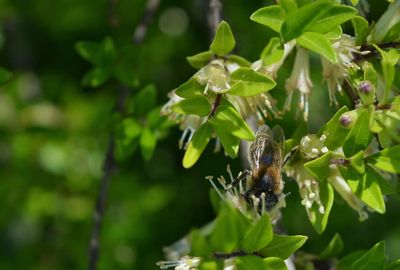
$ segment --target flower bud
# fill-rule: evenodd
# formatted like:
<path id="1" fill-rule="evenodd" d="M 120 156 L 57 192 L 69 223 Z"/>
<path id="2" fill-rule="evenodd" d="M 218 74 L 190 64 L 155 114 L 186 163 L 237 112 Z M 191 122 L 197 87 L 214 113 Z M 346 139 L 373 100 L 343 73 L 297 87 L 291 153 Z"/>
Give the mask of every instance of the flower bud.
<path id="1" fill-rule="evenodd" d="M 324 154 L 325 153 L 329 151 L 329 150 L 325 145 L 326 136 L 324 134 L 320 137 L 314 134 L 309 134 L 311 135 L 307 135 L 302 138 L 300 144 L 300 148 L 301 154 L 305 157 L 309 159 L 313 159 Z"/>
<path id="2" fill-rule="evenodd" d="M 345 128 L 350 129 L 354 124 L 357 120 L 358 116 L 358 112 L 357 110 L 353 110 L 342 114 L 339 120 L 340 124 Z"/>
<path id="3" fill-rule="evenodd" d="M 362 81 L 358 84 L 357 91 L 360 97 L 363 104 L 365 105 L 369 105 L 374 103 L 375 99 L 375 87 L 369 80 L 366 80 Z"/>

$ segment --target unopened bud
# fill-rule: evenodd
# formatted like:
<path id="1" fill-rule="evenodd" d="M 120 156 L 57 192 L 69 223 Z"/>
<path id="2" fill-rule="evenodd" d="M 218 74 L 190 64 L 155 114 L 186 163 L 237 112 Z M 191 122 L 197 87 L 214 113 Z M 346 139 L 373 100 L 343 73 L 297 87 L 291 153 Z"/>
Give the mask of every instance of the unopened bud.
<path id="1" fill-rule="evenodd" d="M 355 110 L 354 110 L 342 114 L 339 120 L 341 125 L 346 128 L 348 128 L 348 129 L 352 127 L 356 121 L 358 117 L 358 112 Z"/>
<path id="2" fill-rule="evenodd" d="M 372 89 L 373 91 L 373 87 L 371 83 L 372 82 L 367 81 L 363 81 L 361 82 L 360 82 L 358 86 L 358 90 L 362 93 L 367 94 L 371 93 Z"/>
<path id="3" fill-rule="evenodd" d="M 364 105 L 368 105 L 372 104 L 375 100 L 375 86 L 368 80 L 363 80 L 365 81 L 361 81 L 358 85 L 357 90 L 362 102 Z"/>

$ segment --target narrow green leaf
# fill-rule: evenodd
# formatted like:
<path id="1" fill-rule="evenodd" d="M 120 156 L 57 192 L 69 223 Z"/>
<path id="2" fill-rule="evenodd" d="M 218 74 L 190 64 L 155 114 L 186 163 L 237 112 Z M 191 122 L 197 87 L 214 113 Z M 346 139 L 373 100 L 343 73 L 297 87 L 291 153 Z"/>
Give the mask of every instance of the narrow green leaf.
<path id="1" fill-rule="evenodd" d="M 6 69 L 2 67 L 0 67 L 0 86 L 8 82 L 12 77 L 12 72 L 11 72 Z"/>
<path id="2" fill-rule="evenodd" d="M 338 61 L 336 53 L 327 37 L 322 34 L 313 32 L 306 32 L 296 39 L 299 45 L 317 53 L 324 57 L 333 63 L 335 63 Z"/>
<path id="3" fill-rule="evenodd" d="M 183 98 L 192 98 L 201 95 L 204 91 L 205 87 L 199 83 L 197 81 L 193 76 L 192 78 L 182 84 L 175 90 L 175 94 Z"/>
<path id="4" fill-rule="evenodd" d="M 344 106 L 339 110 L 338 110 L 332 118 L 319 130 L 318 134 L 320 137 L 323 133 L 327 137 L 325 141 L 325 144 L 327 148 L 333 150 L 341 146 L 349 131 L 349 130 L 345 129 L 340 123 L 339 120 L 342 114 L 348 111 L 348 107 Z"/>
<path id="5" fill-rule="evenodd" d="M 319 181 L 325 181 L 328 175 L 329 171 L 329 167 L 332 154 L 331 150 L 323 155 L 315 159 L 304 164 L 304 168 L 313 176 Z"/>
<path id="6" fill-rule="evenodd" d="M 304 245 L 308 237 L 301 235 L 289 235 L 291 236 L 274 234 L 272 241 L 268 245 L 268 246 L 259 251 L 263 256 L 268 257 L 278 257 L 285 260 L 291 256 L 295 252 Z"/>
<path id="7" fill-rule="evenodd" d="M 232 130 L 231 133 L 238 138 L 251 141 L 255 139 L 254 133 L 243 119 L 239 113 L 231 106 L 227 105 L 220 105 L 217 110 L 217 112 L 215 116 L 215 118 L 219 120 L 225 124 Z"/>
<path id="8" fill-rule="evenodd" d="M 340 259 L 341 260 L 337 263 L 336 268 L 338 270 L 354 270 L 356 269 L 352 269 L 351 265 L 357 260 L 361 257 L 367 252 L 363 250 L 358 250 L 347 255 Z"/>
<path id="9" fill-rule="evenodd" d="M 146 86 L 142 89 L 140 91 L 135 97 L 134 102 L 134 106 L 133 110 L 136 115 L 143 116 L 156 106 L 157 92 L 157 91 L 154 85 L 151 84 Z"/>
<path id="10" fill-rule="evenodd" d="M 276 37 L 272 37 L 269 42 L 262 52 L 260 57 L 264 66 L 268 66 L 269 65 L 277 62 L 281 60 L 283 56 L 284 50 L 283 46 L 281 42 L 280 38 Z"/>
<path id="11" fill-rule="evenodd" d="M 108 37 L 104 38 L 101 44 L 100 51 L 100 60 L 102 65 L 106 65 L 110 64 L 116 60 L 118 54 L 116 49 L 114 43 L 113 39 L 111 37 Z"/>
<path id="12" fill-rule="evenodd" d="M 197 96 L 189 99 L 185 99 L 177 103 L 172 106 L 172 110 L 178 113 L 183 114 L 189 115 L 190 114 L 194 114 L 200 116 L 207 116 L 211 111 L 211 106 L 206 97 L 202 96 Z"/>
<path id="13" fill-rule="evenodd" d="M 322 214 L 320 210 L 318 205 L 314 203 L 310 209 L 306 209 L 310 221 L 316 231 L 320 234 L 325 230 L 333 203 L 334 197 L 334 192 L 332 186 L 326 181 L 319 183 L 320 191 L 320 197 L 324 210 Z"/>
<path id="14" fill-rule="evenodd" d="M 224 149 L 226 154 L 232 159 L 236 157 L 238 152 L 240 143 L 240 139 L 230 134 L 230 132 L 223 129 L 217 120 L 213 122 L 210 122 L 213 126 L 216 131 L 218 137 Z"/>
<path id="15" fill-rule="evenodd" d="M 358 12 L 355 8 L 349 6 L 337 4 L 335 4 L 326 10 L 318 17 L 316 21 L 311 24 L 307 30 L 309 31 L 321 33 L 326 33 L 335 27 L 342 24 L 356 16 Z"/>
<path id="16" fill-rule="evenodd" d="M 216 34 L 210 46 L 211 51 L 215 53 L 215 54 L 219 56 L 223 56 L 227 54 L 232 51 L 235 46 L 235 40 L 231 30 L 229 24 L 222 20 L 217 29 Z"/>
<path id="17" fill-rule="evenodd" d="M 347 158 L 353 155 L 362 150 L 365 150 L 369 144 L 372 138 L 372 134 L 369 129 L 369 124 L 370 114 L 367 109 L 361 109 L 358 117 L 356 122 L 351 129 L 346 138 L 343 145 L 343 151 Z"/>
<path id="18" fill-rule="evenodd" d="M 216 250 L 220 252 L 231 252 L 237 248 L 239 242 L 239 238 L 241 237 L 239 233 L 238 220 L 236 216 L 238 213 L 228 205 L 223 205 L 223 206 L 218 214 L 213 231 L 210 238 L 210 242 L 212 247 L 212 250 Z"/>
<path id="19" fill-rule="evenodd" d="M 339 253 L 340 254 L 343 249 L 343 242 L 339 234 L 337 232 L 329 243 L 327 247 L 320 253 L 319 258 L 323 260 L 330 258 L 336 257 Z"/>
<path id="20" fill-rule="evenodd" d="M 365 42 L 369 32 L 369 24 L 367 20 L 364 17 L 360 16 L 354 16 L 351 21 L 353 26 L 355 35 L 356 45 L 360 45 L 365 44 Z"/>
<path id="21" fill-rule="evenodd" d="M 186 151 L 183 158 L 183 167 L 187 169 L 188 168 L 192 167 L 197 161 L 201 155 L 208 143 L 210 139 L 212 131 L 211 127 L 209 123 L 205 123 L 196 131 L 191 142 L 190 142 Z"/>
<path id="22" fill-rule="evenodd" d="M 267 91 L 272 89 L 276 84 L 274 80 L 265 75 L 253 70 L 253 69 L 242 67 L 235 70 L 231 75 L 231 79 L 233 83 L 234 83 L 229 92 L 230 95 L 249 96 L 253 96 Z"/>
<path id="23" fill-rule="evenodd" d="M 157 140 L 153 132 L 148 128 L 144 128 L 142 131 L 140 139 L 140 143 L 142 154 L 145 160 L 150 160 L 151 156 L 152 157 L 156 144 Z"/>
<path id="24" fill-rule="evenodd" d="M 209 51 L 202 52 L 192 56 L 186 57 L 186 59 L 191 66 L 198 69 L 206 65 L 213 57 L 213 52 L 209 50 Z"/>
<path id="25" fill-rule="evenodd" d="M 286 16 L 284 11 L 281 6 L 277 5 L 271 5 L 273 6 L 269 6 L 261 8 L 254 12 L 250 17 L 250 19 L 256 22 L 266 26 L 279 33 Z"/>
<path id="26" fill-rule="evenodd" d="M 282 270 L 287 270 L 287 268 L 285 262 L 280 258 L 273 257 L 269 257 L 264 259 L 265 267 L 265 269 Z"/>
<path id="27" fill-rule="evenodd" d="M 85 74 L 84 78 L 82 79 L 82 83 L 84 86 L 97 87 L 103 84 L 104 83 L 110 78 L 111 74 L 109 69 L 104 67 L 95 67 Z"/>
<path id="28" fill-rule="evenodd" d="M 400 145 L 397 145 L 383 150 L 366 158 L 366 162 L 371 164 L 375 166 L 377 168 L 384 171 L 391 173 L 400 173 Z"/>
<path id="29" fill-rule="evenodd" d="M 283 8 L 286 14 L 289 14 L 296 10 L 297 10 L 298 6 L 297 2 L 294 0 L 282 0 L 280 1 L 279 2 L 280 6 Z"/>
<path id="30" fill-rule="evenodd" d="M 360 258 L 352 264 L 352 269 L 363 270 L 372 270 L 383 269 L 387 259 L 385 255 L 385 245 L 384 241 L 378 243 Z"/>
<path id="31" fill-rule="evenodd" d="M 100 44 L 94 42 L 90 42 L 80 41 L 75 44 L 75 48 L 79 55 L 86 60 L 91 63 L 97 66 L 100 62 Z"/>
<path id="32" fill-rule="evenodd" d="M 267 246 L 271 241 L 273 237 L 273 231 L 271 222 L 268 214 L 265 214 L 253 225 L 247 230 L 241 242 L 241 247 L 244 251 L 249 253 L 257 251 Z"/>

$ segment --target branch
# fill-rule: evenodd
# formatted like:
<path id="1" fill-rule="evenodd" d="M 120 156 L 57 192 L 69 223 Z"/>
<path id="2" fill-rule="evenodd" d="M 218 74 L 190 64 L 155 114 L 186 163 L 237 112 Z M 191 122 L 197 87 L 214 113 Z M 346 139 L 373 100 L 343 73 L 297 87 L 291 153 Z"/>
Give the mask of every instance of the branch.
<path id="1" fill-rule="evenodd" d="M 96 206 L 93 218 L 94 222 L 90 243 L 89 250 L 89 261 L 88 270 L 95 270 L 97 266 L 97 263 L 99 255 L 99 238 L 101 226 L 104 214 L 108 187 L 111 179 L 111 177 L 116 168 L 115 158 L 114 153 L 115 145 L 114 138 L 114 134 L 112 133 L 109 139 L 108 145 L 103 164 L 103 173 L 100 184 L 100 188 L 98 196 L 96 202 Z M 124 107 L 126 98 L 128 94 L 128 89 L 125 87 L 121 87 L 118 100 L 115 107 L 114 111 L 121 113 L 125 112 L 124 111 Z"/>
<path id="2" fill-rule="evenodd" d="M 363 45 L 361 45 L 360 50 L 362 52 L 367 52 L 369 53 L 361 54 L 355 54 L 354 57 L 353 61 L 355 62 L 359 62 L 366 59 L 377 56 L 379 53 L 377 49 L 374 46 L 367 44 Z M 392 49 L 400 48 L 400 42 L 387 42 L 389 43 L 384 43 L 377 45 L 379 48 L 383 49 L 387 49 L 394 48 Z"/>
<path id="3" fill-rule="evenodd" d="M 343 83 L 342 88 L 346 94 L 349 98 L 352 104 L 352 107 L 355 108 L 359 101 L 359 97 L 358 96 L 349 82 L 345 79 Z"/>
<path id="4" fill-rule="evenodd" d="M 140 44 L 143 40 L 147 32 L 149 24 L 150 24 L 156 11 L 157 10 L 161 0 L 147 0 L 147 4 L 140 22 L 136 28 L 133 35 L 133 43 L 136 44 Z"/>
<path id="5" fill-rule="evenodd" d="M 220 0 L 209 0 L 209 4 L 208 21 L 208 25 L 209 25 L 211 40 L 215 36 L 217 28 L 221 20 L 222 4 Z"/>

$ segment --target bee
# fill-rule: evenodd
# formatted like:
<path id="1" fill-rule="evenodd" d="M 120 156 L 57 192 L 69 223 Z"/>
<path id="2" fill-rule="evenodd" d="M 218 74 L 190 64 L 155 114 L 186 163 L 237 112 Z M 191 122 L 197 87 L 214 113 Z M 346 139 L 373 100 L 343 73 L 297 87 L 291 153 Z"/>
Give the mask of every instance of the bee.
<path id="1" fill-rule="evenodd" d="M 275 126 L 272 130 L 266 125 L 261 125 L 257 131 L 255 141 L 249 146 L 248 157 L 251 166 L 251 170 L 244 170 L 226 189 L 232 188 L 236 186 L 241 182 L 245 182 L 246 189 L 242 195 L 245 200 L 250 206 L 254 206 L 255 198 L 259 199 L 258 212 L 261 213 L 265 209 L 268 211 L 272 209 L 277 203 L 282 193 L 284 185 L 282 178 L 282 167 L 286 162 L 288 157 L 284 156 L 285 150 L 284 152 L 285 140 L 283 131 L 280 126 Z"/>

